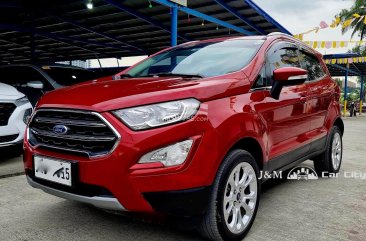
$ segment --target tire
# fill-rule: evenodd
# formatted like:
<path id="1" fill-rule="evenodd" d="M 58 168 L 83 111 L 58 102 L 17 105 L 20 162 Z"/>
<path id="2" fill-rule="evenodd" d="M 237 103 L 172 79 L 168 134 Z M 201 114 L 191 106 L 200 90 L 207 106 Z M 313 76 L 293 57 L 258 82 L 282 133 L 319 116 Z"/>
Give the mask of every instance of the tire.
<path id="1" fill-rule="evenodd" d="M 14 152 L 13 152 L 15 157 L 20 157 L 23 153 L 23 144 L 19 144 L 15 146 L 14 147 Z"/>
<path id="2" fill-rule="evenodd" d="M 18 157 L 22 155 L 23 153 L 23 145 L 21 144 L 16 145 L 7 147 L 1 147 L 0 149 L 0 153 L 1 159 L 8 159 Z"/>
<path id="3" fill-rule="evenodd" d="M 249 231 L 255 219 L 258 208 L 260 196 L 260 183 L 258 179 L 259 171 L 257 163 L 249 152 L 242 150 L 232 150 L 225 158 L 218 172 L 211 191 L 207 212 L 202 219 L 199 228 L 201 235 L 211 240 L 218 241 L 233 241 L 242 240 Z M 239 228 L 234 226 L 230 227 L 229 223 L 235 223 L 234 210 L 239 210 L 240 214 L 244 221 L 240 222 L 235 222 L 241 224 Z M 224 207 L 232 207 L 231 211 L 225 211 Z M 237 180 L 234 172 L 239 174 Z M 250 197 L 252 198 L 244 198 L 244 196 Z M 239 185 L 234 184 L 239 182 Z M 247 175 L 243 176 L 245 172 Z"/>
<path id="4" fill-rule="evenodd" d="M 332 173 L 338 173 L 340 169 L 342 161 L 343 149 L 342 134 L 340 130 L 337 126 L 333 126 L 332 131 L 331 129 L 330 135 L 327 142 L 326 151 L 322 154 L 314 158 L 313 157 L 314 163 L 314 167 L 319 177 L 321 177 L 323 172 Z"/>

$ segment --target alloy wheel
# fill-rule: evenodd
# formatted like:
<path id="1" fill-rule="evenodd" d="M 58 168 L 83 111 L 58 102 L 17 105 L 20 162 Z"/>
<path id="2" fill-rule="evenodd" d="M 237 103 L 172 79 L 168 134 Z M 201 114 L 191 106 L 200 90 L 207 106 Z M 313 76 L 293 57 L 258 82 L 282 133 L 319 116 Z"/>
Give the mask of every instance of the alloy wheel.
<path id="1" fill-rule="evenodd" d="M 256 207 L 258 193 L 257 179 L 256 174 L 252 166 L 248 163 L 242 162 L 235 167 L 230 174 L 226 184 L 225 189 L 223 201 L 223 212 L 226 225 L 229 230 L 234 234 L 239 234 L 244 231 L 250 222 L 253 217 L 254 211 Z"/>
<path id="2" fill-rule="evenodd" d="M 334 170 L 338 170 L 339 167 L 341 162 L 342 156 L 342 141 L 341 137 L 339 133 L 335 133 L 333 138 L 332 147 L 332 163 Z"/>

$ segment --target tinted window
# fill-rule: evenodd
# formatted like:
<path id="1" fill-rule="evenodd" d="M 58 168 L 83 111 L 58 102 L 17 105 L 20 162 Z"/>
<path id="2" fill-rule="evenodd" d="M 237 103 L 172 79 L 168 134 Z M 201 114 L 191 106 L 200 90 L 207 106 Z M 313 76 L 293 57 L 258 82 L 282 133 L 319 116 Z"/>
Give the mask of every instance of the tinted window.
<path id="1" fill-rule="evenodd" d="M 260 72 L 255 83 L 254 84 L 252 88 L 262 88 L 267 86 L 266 76 L 265 67 L 263 67 Z"/>
<path id="2" fill-rule="evenodd" d="M 27 96 L 33 107 L 39 99 L 45 92 L 50 91 L 54 89 L 53 87 L 45 78 L 39 71 L 31 67 L 25 66 L 9 66 L 0 68 L 0 82 L 2 82 L 13 86 L 20 92 Z M 41 81 L 45 87 L 41 90 L 32 88 L 27 86 L 27 83 L 32 81 Z"/>
<path id="3" fill-rule="evenodd" d="M 212 76 L 221 75 L 237 71 L 246 66 L 257 52 L 260 47 L 263 43 L 263 40 L 247 40 L 241 39 L 239 40 L 229 40 L 217 42 L 194 43 L 177 47 L 163 52 L 146 60 L 138 65 L 129 70 L 128 74 L 134 77 L 138 77 L 161 73 L 186 74 L 194 74 L 208 77 Z"/>
<path id="4" fill-rule="evenodd" d="M 4 67 L 0 68 L 0 82 L 8 84 L 13 86 L 17 88 L 22 87 L 26 87 L 26 84 L 31 81 L 41 81 L 44 85 L 46 90 L 48 90 L 52 89 L 52 87 L 41 74 L 35 69 L 30 67 L 24 66 L 10 66 L 8 67 Z"/>
<path id="5" fill-rule="evenodd" d="M 300 64 L 297 49 L 293 48 L 283 48 L 277 50 L 269 56 L 268 60 L 269 62 L 271 74 L 273 73 L 273 71 L 279 68 L 286 67 L 299 67 L 300 69 Z"/>
<path id="6" fill-rule="evenodd" d="M 92 71 L 81 69 L 76 68 L 60 67 L 50 67 L 46 66 L 48 67 L 42 67 L 43 71 L 47 73 L 50 77 L 60 85 L 64 86 L 68 86 L 76 84 L 87 81 L 97 79 L 99 75 Z"/>
<path id="7" fill-rule="evenodd" d="M 316 80 L 324 76 L 326 74 L 325 73 L 320 63 L 316 57 L 306 52 L 301 51 L 301 59 L 303 67 L 304 68 L 308 71 L 308 80 L 311 81 Z"/>

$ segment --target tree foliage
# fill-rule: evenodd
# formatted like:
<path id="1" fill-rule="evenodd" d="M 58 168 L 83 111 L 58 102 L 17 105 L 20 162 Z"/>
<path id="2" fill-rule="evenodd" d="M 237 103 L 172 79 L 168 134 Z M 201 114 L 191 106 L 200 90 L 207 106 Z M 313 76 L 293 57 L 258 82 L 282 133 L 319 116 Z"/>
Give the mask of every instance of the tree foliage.
<path id="1" fill-rule="evenodd" d="M 354 47 L 353 46 L 352 50 L 347 51 L 350 53 L 356 53 L 361 55 L 362 56 L 366 56 L 366 45 L 358 45 Z"/>
<path id="2" fill-rule="evenodd" d="M 352 38 L 357 33 L 360 38 L 360 40 L 364 39 L 365 36 L 366 38 L 366 0 L 355 0 L 354 3 L 350 9 L 344 9 L 335 17 L 339 17 L 341 21 L 341 23 L 344 23 L 348 21 L 352 21 L 349 25 L 344 28 L 342 28 L 342 34 L 343 34 L 349 31 L 352 31 Z M 358 16 L 360 17 L 355 17 Z"/>

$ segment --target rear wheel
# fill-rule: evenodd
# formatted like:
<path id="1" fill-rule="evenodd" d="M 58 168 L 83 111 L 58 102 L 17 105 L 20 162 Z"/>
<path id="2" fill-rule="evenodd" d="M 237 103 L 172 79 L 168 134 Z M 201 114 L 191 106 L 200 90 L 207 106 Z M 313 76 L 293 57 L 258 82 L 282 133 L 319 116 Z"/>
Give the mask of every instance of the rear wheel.
<path id="1" fill-rule="evenodd" d="M 246 235 L 250 229 L 254 221 L 258 208 L 260 193 L 260 185 L 258 179 L 259 172 L 257 164 L 251 154 L 246 151 L 240 150 L 234 150 L 228 154 L 219 170 L 211 192 L 208 210 L 204 216 L 200 226 L 200 231 L 202 235 L 212 240 L 242 240 Z"/>
<path id="2" fill-rule="evenodd" d="M 327 142 L 326 151 L 322 154 L 314 158 L 314 165 L 316 172 L 320 177 L 323 172 L 332 173 L 338 173 L 341 167 L 343 150 L 342 134 L 340 130 L 337 126 L 334 126 L 331 131 L 329 138 L 330 138 L 328 144 Z"/>

